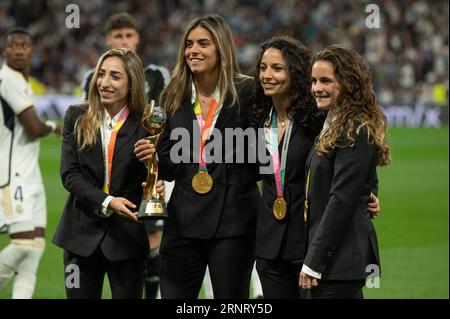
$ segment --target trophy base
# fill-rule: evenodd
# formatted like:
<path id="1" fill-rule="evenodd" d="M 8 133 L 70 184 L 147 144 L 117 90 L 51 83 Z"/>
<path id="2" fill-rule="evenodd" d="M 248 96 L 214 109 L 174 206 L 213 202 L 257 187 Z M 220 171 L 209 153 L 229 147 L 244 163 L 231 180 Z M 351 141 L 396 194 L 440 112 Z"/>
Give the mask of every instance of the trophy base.
<path id="1" fill-rule="evenodd" d="M 163 200 L 159 199 L 148 199 L 146 200 L 142 200 L 139 210 L 138 214 L 138 218 L 141 219 L 163 219 L 168 217 L 167 211 Z"/>

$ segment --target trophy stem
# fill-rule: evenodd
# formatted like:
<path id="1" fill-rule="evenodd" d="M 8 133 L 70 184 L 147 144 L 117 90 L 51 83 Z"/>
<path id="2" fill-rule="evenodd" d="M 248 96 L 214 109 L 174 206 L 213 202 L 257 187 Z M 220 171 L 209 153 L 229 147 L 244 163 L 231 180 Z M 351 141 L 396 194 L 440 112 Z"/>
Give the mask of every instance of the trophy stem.
<path id="1" fill-rule="evenodd" d="M 144 189 L 143 199 L 148 200 L 158 198 L 156 190 L 156 186 L 158 175 L 158 170 L 157 166 L 156 153 L 154 153 L 149 160 L 146 161 L 147 174 L 146 185 Z M 158 141 L 160 134 L 151 136 L 145 138 L 155 145 Z"/>
<path id="2" fill-rule="evenodd" d="M 147 171 L 146 185 L 143 190 L 143 195 L 138 214 L 138 219 L 159 219 L 168 217 L 164 201 L 159 195 L 156 190 L 156 186 L 159 174 L 158 173 L 158 162 L 155 151 L 145 163 Z M 158 149 L 164 130 L 164 125 L 167 117 L 164 111 L 161 107 L 155 107 L 153 99 L 144 109 L 141 119 L 141 126 L 151 135 L 145 138 Z"/>

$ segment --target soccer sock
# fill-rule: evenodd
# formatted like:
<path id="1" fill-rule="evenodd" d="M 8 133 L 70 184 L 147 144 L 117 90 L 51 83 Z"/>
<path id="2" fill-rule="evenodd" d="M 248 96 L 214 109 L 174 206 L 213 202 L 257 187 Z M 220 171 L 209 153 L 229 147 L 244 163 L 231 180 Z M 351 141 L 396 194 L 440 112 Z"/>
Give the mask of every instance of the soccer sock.
<path id="1" fill-rule="evenodd" d="M 41 257 L 42 257 L 45 247 L 45 239 L 38 237 L 34 239 L 34 245 L 29 251 L 27 255 L 22 260 L 19 264 L 17 268 L 17 273 L 14 277 L 13 291 L 12 295 L 12 299 L 31 299 L 34 292 L 36 280 L 36 275 Z"/>
<path id="2" fill-rule="evenodd" d="M 34 292 L 35 285 L 36 281 L 36 275 L 18 274 L 14 277 L 12 299 L 31 299 Z"/>
<path id="3" fill-rule="evenodd" d="M 29 239 L 15 239 L 10 241 L 12 242 L 0 252 L 0 291 L 4 288 L 9 280 L 14 274 L 19 264 L 25 257 L 29 251 L 30 251 L 34 241 Z"/>

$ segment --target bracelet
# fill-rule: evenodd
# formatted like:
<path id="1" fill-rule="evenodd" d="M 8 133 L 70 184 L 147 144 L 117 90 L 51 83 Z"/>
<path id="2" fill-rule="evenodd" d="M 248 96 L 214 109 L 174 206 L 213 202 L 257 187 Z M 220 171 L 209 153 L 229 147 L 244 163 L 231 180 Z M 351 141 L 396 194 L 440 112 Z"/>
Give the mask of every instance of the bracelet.
<path id="1" fill-rule="evenodd" d="M 45 122 L 46 125 L 51 127 L 52 131 L 55 132 L 57 128 L 57 126 L 56 122 L 48 120 L 46 121 Z"/>

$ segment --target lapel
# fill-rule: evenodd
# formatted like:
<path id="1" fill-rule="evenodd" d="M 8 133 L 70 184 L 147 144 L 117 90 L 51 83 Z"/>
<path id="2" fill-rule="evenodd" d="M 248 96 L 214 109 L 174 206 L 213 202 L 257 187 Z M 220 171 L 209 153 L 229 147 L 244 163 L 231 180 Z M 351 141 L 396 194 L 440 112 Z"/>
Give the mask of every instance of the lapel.
<path id="1" fill-rule="evenodd" d="M 191 134 L 193 133 L 193 129 L 195 129 L 199 130 L 199 126 L 196 120 L 192 103 L 191 102 L 191 95 L 189 95 L 189 97 L 184 100 L 181 112 L 182 112 L 181 116 L 184 122 L 184 127 L 188 129 L 190 136 L 194 136 Z M 194 119 L 196 124 L 193 127 L 193 123 Z"/>
<path id="2" fill-rule="evenodd" d="M 98 129 L 97 136 L 97 142 L 89 152 L 90 152 L 89 157 L 91 157 L 90 162 L 91 163 L 96 167 L 95 172 L 97 178 L 101 183 L 103 186 L 105 165 L 103 154 L 102 139 L 100 129 Z"/>
<path id="3" fill-rule="evenodd" d="M 194 130 L 200 131 L 199 123 L 197 122 L 192 103 L 191 102 L 191 94 L 184 101 L 178 116 L 182 118 L 176 121 L 182 125 L 180 126 L 187 129 L 189 133 L 190 139 L 190 148 L 191 152 L 190 157 L 191 162 L 194 162 L 194 157 L 197 156 L 198 148 L 195 151 L 194 148 L 196 142 L 198 146 L 199 141 L 193 142 L 194 133 L 193 135 Z M 172 128 L 178 127 L 177 123 L 172 123 L 176 125 Z M 196 135 L 200 136 L 200 132 Z"/>
<path id="4" fill-rule="evenodd" d="M 231 105 L 232 97 L 231 93 L 227 91 L 225 99 L 216 123 L 214 127 L 223 132 L 226 127 L 230 127 L 226 125 L 229 122 L 230 118 L 235 111 L 234 109 L 238 107 L 235 103 L 235 105 Z M 243 108 L 242 104 L 240 107 Z"/>
<path id="5" fill-rule="evenodd" d="M 295 122 L 293 122 L 293 126 L 291 131 L 290 142 L 288 150 L 288 156 L 290 152 L 295 152 L 299 151 L 295 149 L 295 143 L 297 131 L 299 130 L 299 127 L 294 119 L 291 119 Z M 287 158 L 288 161 L 289 157 L 289 155 Z"/>
<path id="6" fill-rule="evenodd" d="M 294 119 L 292 119 L 293 123 L 290 138 L 289 145 L 287 151 L 288 152 L 286 160 L 286 165 L 285 170 L 286 168 L 285 179 L 288 175 L 288 167 L 290 163 L 289 159 L 293 157 L 292 153 L 299 151 L 295 146 L 296 140 L 296 134 L 299 133 L 298 131 L 300 128 Z M 264 110 L 263 115 L 260 121 L 259 128 L 264 130 L 267 118 L 270 114 L 272 108 L 270 107 Z M 282 156 L 282 150 L 284 141 L 287 137 L 287 128 L 284 133 L 282 138 L 278 144 L 278 148 L 280 163 Z M 267 141 L 265 142 L 266 148 L 265 150 L 269 155 L 270 153 L 268 146 Z M 271 120 L 270 125 L 272 126 Z M 265 134 L 264 137 L 265 139 Z"/>
<path id="7" fill-rule="evenodd" d="M 222 143 L 224 143 L 225 133 L 225 128 L 234 128 L 236 125 L 230 124 L 230 120 L 233 114 L 237 115 L 235 108 L 239 107 L 236 105 L 231 105 L 232 98 L 231 93 L 227 92 L 223 104 L 216 122 L 214 128 L 215 129 L 219 130 L 222 135 Z M 208 169 L 211 170 L 215 169 L 217 167 L 221 167 L 219 163 L 213 162 L 207 164 Z M 206 144 L 210 143 L 211 139 L 206 140 Z M 222 156 L 225 154 L 223 152 Z M 241 104 L 241 108 L 243 107 Z M 235 124 L 239 125 L 238 123 Z"/>
<path id="8" fill-rule="evenodd" d="M 130 113 L 125 122 L 118 132 L 116 140 L 116 142 L 114 150 L 113 161 L 117 156 L 117 155 L 123 147 L 134 134 L 140 125 L 139 120 L 139 115 L 135 113 L 134 114 Z"/>
<path id="9" fill-rule="evenodd" d="M 314 156 L 316 152 L 315 147 L 318 140 L 318 138 L 317 136 L 312 146 L 311 147 L 310 152 L 307 158 L 305 168 L 306 175 L 304 176 L 307 176 L 307 173 L 310 168 L 311 170 L 311 163 L 312 159 Z"/>

